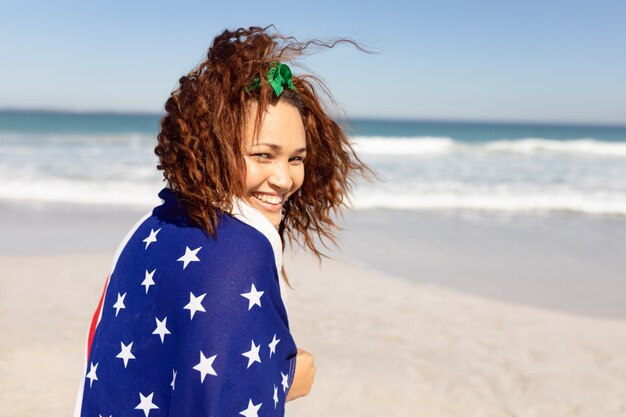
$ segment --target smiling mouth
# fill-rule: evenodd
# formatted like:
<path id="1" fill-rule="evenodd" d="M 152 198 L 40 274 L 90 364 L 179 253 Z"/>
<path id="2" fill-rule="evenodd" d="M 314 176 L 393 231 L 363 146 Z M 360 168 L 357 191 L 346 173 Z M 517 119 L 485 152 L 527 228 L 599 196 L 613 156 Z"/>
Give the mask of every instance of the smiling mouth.
<path id="1" fill-rule="evenodd" d="M 282 205 L 283 199 L 279 196 L 260 193 L 253 193 L 252 196 L 256 199 L 263 203 L 268 204 L 275 206 L 277 206 Z"/>

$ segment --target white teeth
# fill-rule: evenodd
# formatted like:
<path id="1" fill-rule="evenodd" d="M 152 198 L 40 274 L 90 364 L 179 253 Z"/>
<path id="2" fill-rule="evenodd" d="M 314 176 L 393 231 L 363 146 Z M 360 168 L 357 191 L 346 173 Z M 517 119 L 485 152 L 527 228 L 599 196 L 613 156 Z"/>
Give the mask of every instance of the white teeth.
<path id="1" fill-rule="evenodd" d="M 253 196 L 258 199 L 264 202 L 272 204 L 278 204 L 282 202 L 282 201 L 281 197 L 277 196 L 272 196 L 264 194 L 254 194 Z"/>

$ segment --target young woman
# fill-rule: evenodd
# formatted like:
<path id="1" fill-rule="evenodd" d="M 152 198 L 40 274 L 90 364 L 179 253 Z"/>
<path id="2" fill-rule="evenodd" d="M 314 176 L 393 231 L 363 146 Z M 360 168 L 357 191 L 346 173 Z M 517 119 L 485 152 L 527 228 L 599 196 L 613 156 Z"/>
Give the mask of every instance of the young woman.
<path id="1" fill-rule="evenodd" d="M 353 151 L 342 128 L 328 115 L 313 85 L 318 80 L 309 75 L 293 76 L 287 63 L 312 45 L 333 47 L 316 41 L 301 43 L 263 28 L 254 27 L 224 32 L 215 38 L 205 61 L 180 80 L 180 85 L 167 101 L 155 151 L 168 186 L 159 195 L 164 202 L 139 221 L 120 246 L 89 332 L 85 377 L 77 401 L 76 416 L 142 415 L 147 416 L 247 416 L 284 415 L 284 402 L 309 394 L 315 371 L 312 355 L 295 346 L 289 327 L 279 282 L 287 281 L 281 264 L 284 239 L 297 240 L 320 258 L 313 235 L 333 241 L 337 228 L 330 215 L 342 207 L 355 175 L 368 171 Z"/>

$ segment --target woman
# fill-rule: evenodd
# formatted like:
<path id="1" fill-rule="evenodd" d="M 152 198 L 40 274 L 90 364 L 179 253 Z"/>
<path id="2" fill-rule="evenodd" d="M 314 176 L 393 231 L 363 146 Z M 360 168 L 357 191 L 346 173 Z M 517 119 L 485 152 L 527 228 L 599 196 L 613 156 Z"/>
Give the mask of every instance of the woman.
<path id="1" fill-rule="evenodd" d="M 76 416 L 136 415 L 159 416 L 284 415 L 284 402 L 306 395 L 311 388 L 315 371 L 312 355 L 297 347 L 290 333 L 279 282 L 283 281 L 282 254 L 284 240 L 302 238 L 304 246 L 321 258 L 312 235 L 333 240 L 336 226 L 329 215 L 341 208 L 354 176 L 367 170 L 353 151 L 342 128 L 327 115 L 309 76 L 293 76 L 286 63 L 312 45 L 333 47 L 316 41 L 303 44 L 257 27 L 224 32 L 215 38 L 205 61 L 180 80 L 180 85 L 167 101 L 155 150 L 168 187 L 160 192 L 163 203 L 139 221 L 120 246 L 89 333 L 85 379 L 77 401 Z"/>

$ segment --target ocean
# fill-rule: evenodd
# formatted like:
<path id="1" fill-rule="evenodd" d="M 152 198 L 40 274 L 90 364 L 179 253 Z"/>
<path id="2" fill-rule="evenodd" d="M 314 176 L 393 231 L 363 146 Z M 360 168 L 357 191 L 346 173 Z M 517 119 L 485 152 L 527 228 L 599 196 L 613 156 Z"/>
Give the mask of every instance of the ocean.
<path id="1" fill-rule="evenodd" d="M 358 181 L 350 203 L 357 210 L 377 209 L 445 212 L 498 212 L 510 215 L 555 212 L 566 212 L 597 216 L 626 216 L 626 126 L 586 126 L 512 123 L 365 120 L 357 119 L 344 122 L 357 152 L 379 175 L 380 181 Z M 79 205 L 107 205 L 138 208 L 153 206 L 159 202 L 156 195 L 163 186 L 161 173 L 156 170 L 157 159 L 153 152 L 159 121 L 159 115 L 115 114 L 83 114 L 27 111 L 0 111 L 0 201 L 31 204 L 56 203 Z"/>
<path id="2" fill-rule="evenodd" d="M 323 251 L 332 257 L 390 276 L 496 299 L 593 316 L 626 318 L 624 243 L 626 239 L 626 127 L 426 121 L 351 120 L 347 125 L 349 135 L 361 158 L 379 174 L 380 182 L 358 181 L 352 199 L 353 209 L 340 218 L 339 246 Z M 85 114 L 0 111 L 0 254 L 62 253 L 112 250 L 144 211 L 160 203 L 157 194 L 163 186 L 154 151 L 159 115 Z"/>

